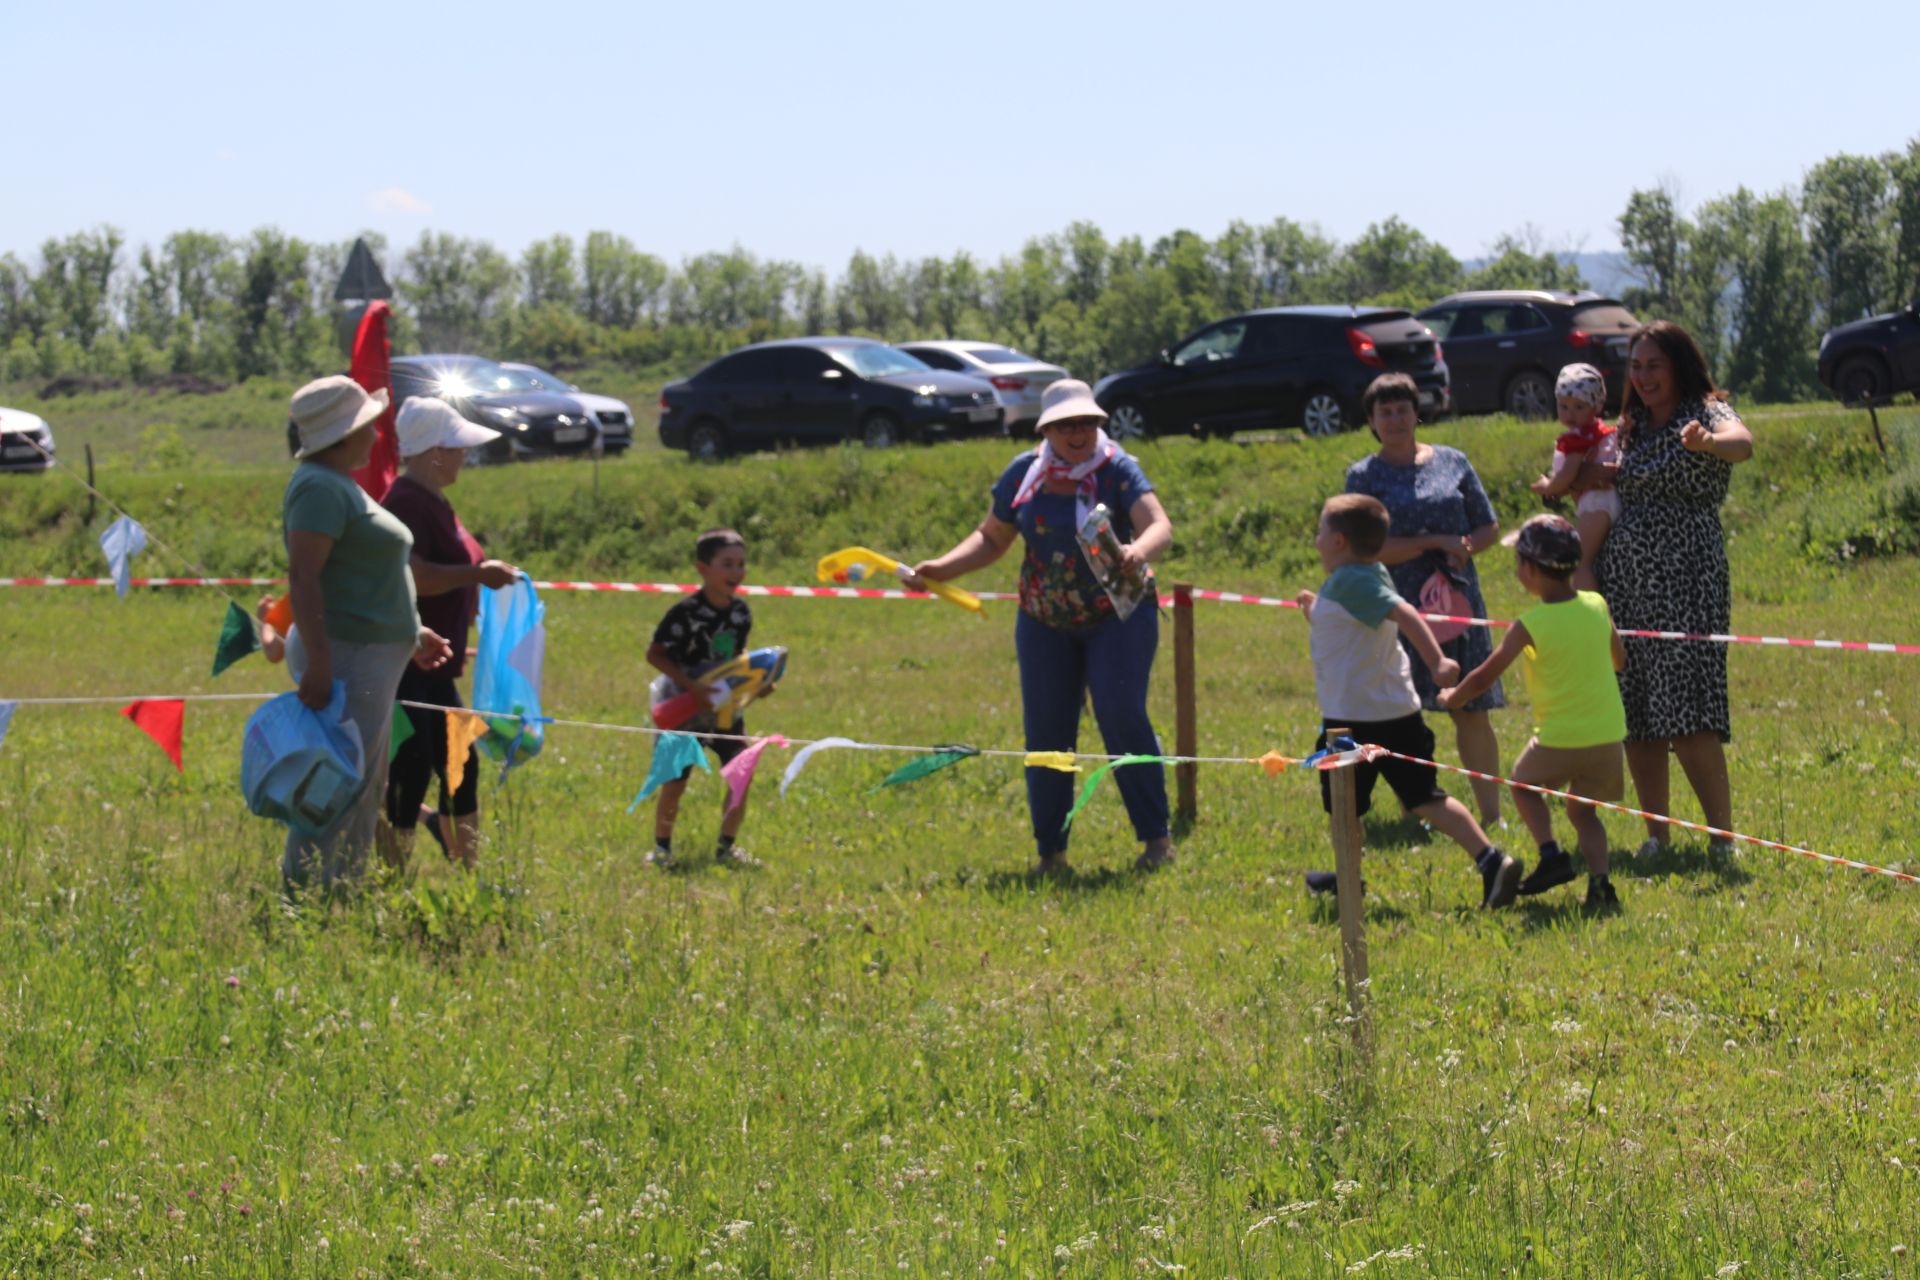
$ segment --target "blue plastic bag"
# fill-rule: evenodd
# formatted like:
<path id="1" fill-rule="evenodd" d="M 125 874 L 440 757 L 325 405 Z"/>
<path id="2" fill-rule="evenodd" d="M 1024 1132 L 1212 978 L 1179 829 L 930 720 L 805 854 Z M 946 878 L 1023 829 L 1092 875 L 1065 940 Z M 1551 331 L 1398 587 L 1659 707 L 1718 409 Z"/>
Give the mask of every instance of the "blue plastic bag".
<path id="1" fill-rule="evenodd" d="M 281 821 L 302 835 L 319 836 L 355 803 L 366 783 L 362 773 L 364 750 L 358 727 L 346 718 L 345 682 L 334 680 L 328 707 L 319 713 L 302 704 L 296 692 L 281 693 L 250 715 L 243 738 L 241 788 L 252 813 Z"/>
<path id="2" fill-rule="evenodd" d="M 475 663 L 473 709 L 488 717 L 488 731 L 478 744 L 492 760 L 504 761 L 509 768 L 538 754 L 545 740 L 540 698 L 544 655 L 544 607 L 529 579 L 523 576 L 506 589 L 482 588 L 478 616 L 479 638 Z"/>

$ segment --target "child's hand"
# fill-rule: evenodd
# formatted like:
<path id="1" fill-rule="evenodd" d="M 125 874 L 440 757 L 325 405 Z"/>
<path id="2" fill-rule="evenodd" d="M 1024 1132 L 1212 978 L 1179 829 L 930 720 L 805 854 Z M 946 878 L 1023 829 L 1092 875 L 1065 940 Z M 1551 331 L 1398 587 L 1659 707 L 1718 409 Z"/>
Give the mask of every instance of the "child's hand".
<path id="1" fill-rule="evenodd" d="M 1449 710 L 1455 710 L 1465 700 L 1459 696 L 1460 691 L 1457 685 L 1439 688 L 1437 699 L 1441 706 Z"/>
<path id="2" fill-rule="evenodd" d="M 1317 594 L 1310 590 L 1301 590 L 1294 599 L 1296 603 L 1306 617 L 1311 618 L 1311 613 L 1317 600 Z"/>
<path id="3" fill-rule="evenodd" d="M 1548 476 L 1543 474 L 1530 483 L 1529 490 L 1537 495 L 1545 496 L 1551 486 L 1552 482 Z"/>
<path id="4" fill-rule="evenodd" d="M 759 687 L 754 696 L 758 699 L 762 699 L 773 696 L 775 690 L 775 685 L 767 684 Z"/>
<path id="5" fill-rule="evenodd" d="M 263 622 L 276 598 L 270 593 L 261 597 L 256 607 L 256 617 Z"/>
<path id="6" fill-rule="evenodd" d="M 1449 657 L 1444 657 L 1433 673 L 1436 684 L 1442 688 L 1449 688 L 1457 685 L 1461 677 L 1461 669 L 1457 661 Z"/>

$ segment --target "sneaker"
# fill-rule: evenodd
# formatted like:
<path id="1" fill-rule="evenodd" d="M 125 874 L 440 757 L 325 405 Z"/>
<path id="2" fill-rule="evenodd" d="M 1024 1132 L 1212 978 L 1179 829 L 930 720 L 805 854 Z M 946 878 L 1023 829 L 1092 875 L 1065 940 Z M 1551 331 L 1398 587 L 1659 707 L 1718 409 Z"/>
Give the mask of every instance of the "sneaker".
<path id="1" fill-rule="evenodd" d="M 1635 860 L 1649 860 L 1657 858 L 1665 854 L 1668 850 L 1667 842 L 1657 837 L 1648 837 L 1636 849 L 1634 854 Z"/>
<path id="2" fill-rule="evenodd" d="M 1337 873 L 1332 871 L 1308 871 L 1304 877 L 1306 886 L 1310 892 L 1317 894 L 1337 894 L 1338 884 Z"/>
<path id="3" fill-rule="evenodd" d="M 644 860 L 647 864 L 663 871 L 672 869 L 676 864 L 675 856 L 669 849 L 657 845 L 646 853 Z"/>
<path id="4" fill-rule="evenodd" d="M 1569 855 L 1562 850 L 1556 848 L 1542 855 L 1534 871 L 1522 880 L 1516 892 L 1522 896 L 1535 895 L 1576 879 L 1577 873 Z"/>
<path id="5" fill-rule="evenodd" d="M 1736 843 L 1728 838 L 1716 837 L 1709 840 L 1707 854 L 1711 861 L 1720 862 L 1732 858 L 1736 851 Z"/>
<path id="6" fill-rule="evenodd" d="M 758 870 L 764 865 L 760 860 L 736 845 L 730 845 L 716 849 L 715 855 L 716 865 L 738 870 Z"/>
<path id="7" fill-rule="evenodd" d="M 1617 893 L 1610 879 L 1590 879 L 1589 886 L 1583 905 L 1585 909 L 1591 911 L 1614 910 L 1619 908 L 1620 904 Z"/>
<path id="8" fill-rule="evenodd" d="M 1149 847 L 1139 855 L 1134 864 L 1135 870 L 1145 872 L 1156 871 L 1172 865 L 1175 861 L 1174 851 L 1170 845 L 1162 847 Z"/>
<path id="9" fill-rule="evenodd" d="M 1035 880 L 1044 879 L 1062 880 L 1071 877 L 1072 871 L 1064 853 L 1041 856 L 1028 872 L 1028 877 Z"/>
<path id="10" fill-rule="evenodd" d="M 1483 881 L 1483 894 L 1482 909 L 1496 909 L 1513 903 L 1522 874 L 1522 864 L 1493 845 L 1478 860 Z"/>

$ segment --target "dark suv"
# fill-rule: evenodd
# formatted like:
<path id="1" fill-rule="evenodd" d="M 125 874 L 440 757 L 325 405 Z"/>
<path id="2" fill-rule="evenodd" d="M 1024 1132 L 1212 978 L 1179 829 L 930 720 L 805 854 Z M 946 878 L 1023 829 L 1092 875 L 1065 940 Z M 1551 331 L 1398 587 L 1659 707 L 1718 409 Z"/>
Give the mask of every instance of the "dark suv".
<path id="1" fill-rule="evenodd" d="M 1848 404 L 1881 402 L 1900 390 L 1920 392 L 1920 301 L 1905 309 L 1837 326 L 1821 337 L 1817 371 L 1820 381 Z"/>
<path id="2" fill-rule="evenodd" d="M 1003 413 L 993 386 L 985 380 L 934 369 L 912 355 L 875 340 L 853 337 L 810 337 L 749 345 L 719 358 L 689 378 L 662 388 L 658 431 L 664 447 L 685 449 L 696 458 L 715 459 L 758 445 L 856 440 L 876 449 L 928 437 L 1000 432 Z"/>
<path id="3" fill-rule="evenodd" d="M 1550 418 L 1556 414 L 1554 386 L 1560 368 L 1579 361 L 1595 365 L 1607 380 L 1607 412 L 1617 411 L 1625 377 L 1628 337 L 1640 322 L 1618 301 L 1593 293 L 1510 290 L 1465 292 L 1452 295 L 1417 313 L 1445 345 L 1452 382 L 1454 407 L 1461 413 L 1507 412 L 1522 418 Z"/>
<path id="4" fill-rule="evenodd" d="M 1301 426 L 1309 435 L 1329 435 L 1361 425 L 1360 399 L 1368 383 L 1382 372 L 1399 370 L 1411 375 L 1419 388 L 1421 415 L 1431 418 L 1450 408 L 1448 369 L 1433 333 L 1405 310 L 1379 307 L 1295 306 L 1249 312 L 1210 324 L 1160 353 L 1156 363 L 1104 377 L 1095 387 L 1095 398 L 1111 417 L 1109 429 L 1121 438 L 1184 431 L 1222 434 L 1245 429 Z"/>

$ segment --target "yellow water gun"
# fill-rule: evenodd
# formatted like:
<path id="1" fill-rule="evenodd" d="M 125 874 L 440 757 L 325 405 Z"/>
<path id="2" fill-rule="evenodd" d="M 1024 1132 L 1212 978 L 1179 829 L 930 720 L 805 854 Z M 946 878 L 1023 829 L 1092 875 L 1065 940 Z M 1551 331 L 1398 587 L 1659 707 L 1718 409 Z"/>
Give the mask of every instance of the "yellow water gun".
<path id="1" fill-rule="evenodd" d="M 817 577 L 819 581 L 848 585 L 859 583 L 871 576 L 890 574 L 903 580 L 912 573 L 909 567 L 892 558 L 864 547 L 848 547 L 824 557 L 818 562 Z M 983 602 L 972 593 L 943 582 L 923 580 L 926 591 L 984 618 Z"/>

